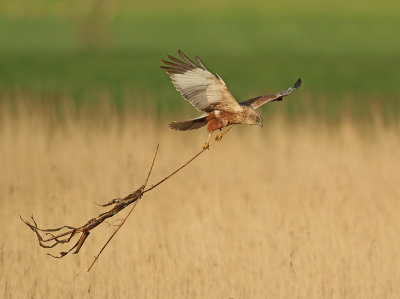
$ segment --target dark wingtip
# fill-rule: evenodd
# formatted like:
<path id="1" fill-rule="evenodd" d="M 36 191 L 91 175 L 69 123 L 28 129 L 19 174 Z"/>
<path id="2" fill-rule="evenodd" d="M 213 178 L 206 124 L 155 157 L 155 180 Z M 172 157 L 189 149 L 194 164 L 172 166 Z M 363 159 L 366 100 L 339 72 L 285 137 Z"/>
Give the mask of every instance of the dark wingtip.
<path id="1" fill-rule="evenodd" d="M 177 130 L 176 125 L 176 121 L 174 121 L 168 124 L 168 126 L 172 129 Z"/>
<path id="2" fill-rule="evenodd" d="M 298 78 L 298 79 L 294 85 L 294 87 L 292 88 L 296 89 L 300 87 L 302 82 L 301 79 L 302 78 Z"/>
<path id="3" fill-rule="evenodd" d="M 165 65 L 161 65 L 160 68 L 165 68 L 166 66 Z M 160 61 L 164 63 L 164 60 L 162 60 Z"/>

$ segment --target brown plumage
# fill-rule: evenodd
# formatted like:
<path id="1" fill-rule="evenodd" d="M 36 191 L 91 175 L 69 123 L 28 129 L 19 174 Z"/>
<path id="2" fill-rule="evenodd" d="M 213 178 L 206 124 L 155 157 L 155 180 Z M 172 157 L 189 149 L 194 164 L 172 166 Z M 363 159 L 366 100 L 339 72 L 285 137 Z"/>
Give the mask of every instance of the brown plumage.
<path id="1" fill-rule="evenodd" d="M 216 74 L 212 74 L 197 55 L 194 55 L 198 65 L 191 60 L 178 49 L 178 53 L 184 61 L 182 61 L 172 56 L 167 55 L 172 62 L 164 60 L 161 61 L 167 66 L 161 66 L 170 76 L 175 87 L 185 99 L 189 101 L 197 110 L 205 112 L 205 114 L 197 118 L 185 121 L 173 122 L 169 124 L 170 128 L 183 131 L 200 128 L 208 124 L 209 136 L 203 148 L 208 148 L 209 142 L 211 135 L 214 131 L 233 124 L 249 124 L 262 126 L 263 120 L 261 116 L 255 109 L 266 103 L 274 101 L 281 101 L 283 97 L 288 95 L 302 85 L 300 77 L 293 86 L 284 91 L 269 95 L 261 96 L 244 101 L 239 104 L 232 95 L 228 89 L 224 81 Z M 215 140 L 221 140 L 221 134 Z"/>

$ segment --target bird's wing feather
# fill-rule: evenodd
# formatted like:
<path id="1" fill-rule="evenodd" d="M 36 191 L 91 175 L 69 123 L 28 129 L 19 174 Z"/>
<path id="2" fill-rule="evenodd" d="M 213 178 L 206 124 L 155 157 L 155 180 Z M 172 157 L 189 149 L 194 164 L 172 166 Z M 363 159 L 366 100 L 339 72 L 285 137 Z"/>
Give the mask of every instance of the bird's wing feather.
<path id="1" fill-rule="evenodd" d="M 162 60 L 162 62 L 167 66 L 161 66 L 161 68 L 165 69 L 170 76 L 175 87 L 181 94 L 188 101 L 196 108 L 200 111 L 210 112 L 214 110 L 237 111 L 241 110 L 240 106 L 231 94 L 223 80 L 217 75 L 212 74 L 197 55 L 195 56 L 196 60 L 200 66 L 197 65 L 178 49 L 178 53 L 184 61 L 182 61 L 172 56 L 168 55 L 168 58 L 173 62 Z"/>
<path id="2" fill-rule="evenodd" d="M 266 103 L 274 101 L 281 101 L 284 97 L 288 95 L 301 86 L 301 79 L 299 78 L 296 82 L 293 87 L 291 87 L 284 91 L 274 94 L 256 97 L 245 101 L 240 103 L 240 105 L 245 106 L 249 106 L 255 109 Z"/>

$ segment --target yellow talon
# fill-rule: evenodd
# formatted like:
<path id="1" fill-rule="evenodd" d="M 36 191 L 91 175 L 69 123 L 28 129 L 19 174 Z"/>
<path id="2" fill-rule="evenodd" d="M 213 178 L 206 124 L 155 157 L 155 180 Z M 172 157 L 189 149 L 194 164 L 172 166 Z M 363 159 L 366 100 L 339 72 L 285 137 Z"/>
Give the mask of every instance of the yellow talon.
<path id="1" fill-rule="evenodd" d="M 215 137 L 215 141 L 221 141 L 223 136 L 221 135 L 223 134 L 220 134 Z"/>
<path id="2" fill-rule="evenodd" d="M 209 150 L 209 144 L 207 141 L 203 147 L 203 150 Z"/>

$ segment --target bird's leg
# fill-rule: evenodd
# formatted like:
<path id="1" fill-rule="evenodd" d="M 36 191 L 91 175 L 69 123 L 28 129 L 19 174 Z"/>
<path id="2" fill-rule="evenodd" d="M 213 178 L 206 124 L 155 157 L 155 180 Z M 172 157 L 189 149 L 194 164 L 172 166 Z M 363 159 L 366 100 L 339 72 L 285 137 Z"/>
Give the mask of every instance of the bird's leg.
<path id="1" fill-rule="evenodd" d="M 210 131 L 206 142 L 204 146 L 203 147 L 204 150 L 209 149 L 209 142 L 212 134 Z"/>
<path id="2" fill-rule="evenodd" d="M 228 125 L 228 129 L 223 132 L 222 133 L 222 128 L 220 129 L 220 133 L 215 138 L 216 141 L 221 141 L 224 134 L 228 132 L 233 126 L 234 125 Z"/>
<path id="3" fill-rule="evenodd" d="M 218 129 L 220 130 L 220 133 L 215 137 L 215 141 L 221 141 L 222 139 L 222 128 Z"/>

